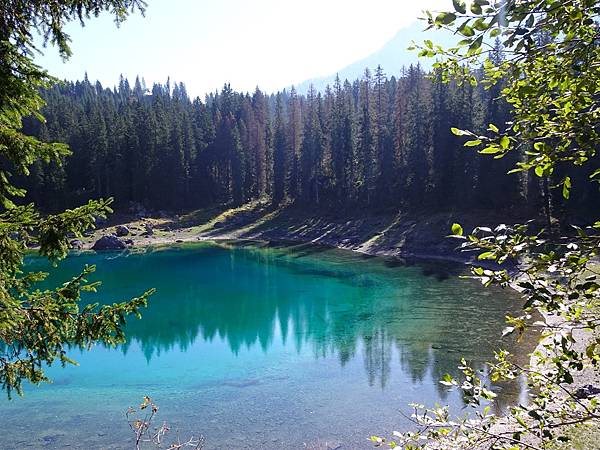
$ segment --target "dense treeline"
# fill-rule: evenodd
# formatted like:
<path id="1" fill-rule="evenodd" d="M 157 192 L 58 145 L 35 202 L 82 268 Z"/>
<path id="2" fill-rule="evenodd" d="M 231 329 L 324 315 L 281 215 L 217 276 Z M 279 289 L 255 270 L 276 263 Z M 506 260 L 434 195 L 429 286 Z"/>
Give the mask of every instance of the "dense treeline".
<path id="1" fill-rule="evenodd" d="M 235 92 L 226 84 L 220 93 L 209 94 L 204 100 L 190 99 L 183 84 L 156 84 L 149 90 L 138 77 L 132 87 L 125 78 L 112 90 L 87 81 L 60 84 L 44 92 L 46 124 L 30 119 L 25 122 L 25 131 L 44 140 L 67 142 L 74 151 L 63 166 L 36 164 L 29 185 L 29 199 L 49 210 L 71 206 L 90 198 L 114 196 L 120 209 L 135 201 L 153 210 L 181 210 L 229 202 L 234 205 L 258 198 L 270 199 L 276 204 L 291 200 L 308 205 L 383 208 L 388 207 L 462 209 L 523 207 L 541 208 L 550 196 L 545 189 L 553 181 L 522 174 L 506 175 L 519 155 L 496 160 L 481 157 L 463 145 L 464 141 L 451 134 L 451 126 L 483 132 L 491 122 L 501 127 L 510 119 L 508 106 L 496 101 L 502 86 L 487 88 L 455 83 L 445 84 L 424 73 L 420 66 L 410 66 L 398 77 L 387 77 L 381 68 L 352 82 L 338 80 L 322 94 L 312 89 L 303 97 L 293 89 L 268 96 L 258 89 L 251 95 Z M 597 191 L 578 195 L 580 207 L 598 203 Z"/>

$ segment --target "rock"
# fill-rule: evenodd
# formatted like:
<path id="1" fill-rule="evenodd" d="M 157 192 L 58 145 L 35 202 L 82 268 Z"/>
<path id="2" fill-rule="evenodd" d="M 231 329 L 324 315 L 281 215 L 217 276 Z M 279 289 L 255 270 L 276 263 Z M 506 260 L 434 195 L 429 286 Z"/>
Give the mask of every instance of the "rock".
<path id="1" fill-rule="evenodd" d="M 95 217 L 95 220 L 96 226 L 100 226 L 100 227 L 105 225 L 109 222 L 108 221 L 106 218 L 100 217 Z"/>
<path id="2" fill-rule="evenodd" d="M 180 239 L 178 239 L 177 238 L 176 243 L 183 243 L 184 241 Z"/>
<path id="3" fill-rule="evenodd" d="M 596 395 L 600 394 L 600 388 L 596 387 L 592 385 L 588 384 L 580 388 L 575 392 L 575 396 L 579 399 L 585 399 L 596 396 Z"/>
<path id="4" fill-rule="evenodd" d="M 111 234 L 112 235 L 106 235 L 97 240 L 92 248 L 92 249 L 96 251 L 109 250 L 119 250 L 124 249 L 127 247 L 124 241 L 123 241 L 116 236 Z"/>
<path id="5" fill-rule="evenodd" d="M 124 225 L 118 225 L 116 228 L 116 236 L 121 237 L 122 237 L 126 236 L 130 234 L 130 231 L 128 227 Z"/>
<path id="6" fill-rule="evenodd" d="M 133 239 L 128 239 L 124 240 L 124 241 L 127 246 L 133 246 L 134 244 L 134 243 Z"/>
<path id="7" fill-rule="evenodd" d="M 216 228 L 220 228 L 224 226 L 224 223 L 221 221 L 216 222 L 213 226 L 213 228 L 218 229 Z"/>
<path id="8" fill-rule="evenodd" d="M 141 235 L 145 237 L 152 236 L 154 233 L 153 226 L 150 224 L 147 223 L 143 225 L 145 230 Z"/>
<path id="9" fill-rule="evenodd" d="M 83 249 L 84 245 L 82 241 L 78 239 L 75 239 L 70 241 L 70 248 L 79 250 Z"/>

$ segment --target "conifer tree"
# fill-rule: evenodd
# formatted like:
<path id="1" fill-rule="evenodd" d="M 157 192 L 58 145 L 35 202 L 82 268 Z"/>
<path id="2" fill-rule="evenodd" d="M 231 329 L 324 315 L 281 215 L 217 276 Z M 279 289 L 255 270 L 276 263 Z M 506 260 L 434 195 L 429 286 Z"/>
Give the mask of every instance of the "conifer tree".
<path id="1" fill-rule="evenodd" d="M 367 205 L 371 205 L 371 198 L 373 190 L 374 175 L 376 170 L 375 166 L 373 108 L 371 86 L 372 80 L 368 67 L 360 84 L 360 94 L 359 103 L 360 105 L 358 123 L 358 163 L 360 167 L 360 177 L 359 181 L 360 189 L 360 197 Z"/>
<path id="2" fill-rule="evenodd" d="M 286 194 L 287 176 L 289 160 L 289 155 L 287 137 L 287 132 L 284 121 L 282 97 L 279 92 L 276 97 L 275 115 L 273 145 L 273 202 L 276 206 L 283 200 Z"/>
<path id="3" fill-rule="evenodd" d="M 113 12 L 118 23 L 124 19 L 132 9 L 143 9 L 144 3 L 136 0 L 34 1 L 7 0 L 0 5 L 0 153 L 4 161 L 0 173 L 0 342 L 0 381 L 9 394 L 14 390 L 21 393 L 23 379 L 36 383 L 48 380 L 43 369 L 57 360 L 64 364 L 73 362 L 66 354 L 71 346 L 86 348 L 95 342 L 114 344 L 124 339 L 123 324 L 129 314 L 139 315 L 140 310 L 146 303 L 147 293 L 132 301 L 102 306 L 80 304 L 82 291 L 95 289 L 98 284 L 85 281 L 94 268 L 85 268 L 82 273 L 56 289 L 38 290 L 38 283 L 45 278 L 45 274 L 23 272 L 23 260 L 27 245 L 38 244 L 42 255 L 56 261 L 67 254 L 69 233 L 77 235 L 94 225 L 95 218 L 105 216 L 110 210 L 110 200 L 91 201 L 84 206 L 42 217 L 31 204 L 17 207 L 15 197 L 23 197 L 25 192 L 11 183 L 11 172 L 27 176 L 36 161 L 60 163 L 69 153 L 67 145 L 46 143 L 20 132 L 24 117 L 32 115 L 43 121 L 38 109 L 44 104 L 37 90 L 49 87 L 54 80 L 42 69 L 32 62 L 33 34 L 36 30 L 57 46 L 62 57 L 70 56 L 69 40 L 63 30 L 64 23 L 70 20 L 85 20 L 106 10 Z"/>

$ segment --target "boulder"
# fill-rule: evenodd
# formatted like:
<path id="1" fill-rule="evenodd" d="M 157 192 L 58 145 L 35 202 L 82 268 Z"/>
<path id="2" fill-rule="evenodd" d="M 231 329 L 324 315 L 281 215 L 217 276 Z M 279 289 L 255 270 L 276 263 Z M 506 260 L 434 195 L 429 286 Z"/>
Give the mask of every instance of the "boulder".
<path id="1" fill-rule="evenodd" d="M 118 225 L 115 230 L 117 238 L 118 237 L 122 237 L 126 236 L 130 234 L 130 231 L 128 227 L 124 225 Z"/>
<path id="2" fill-rule="evenodd" d="M 100 227 L 106 225 L 108 222 L 109 221 L 105 218 L 101 217 L 95 217 L 95 223 L 97 227 Z"/>
<path id="3" fill-rule="evenodd" d="M 70 241 L 70 248 L 73 249 L 79 250 L 83 249 L 84 245 L 82 241 L 78 239 L 75 239 Z"/>
<path id="4" fill-rule="evenodd" d="M 587 399 L 596 396 L 600 393 L 600 388 L 597 387 L 589 384 L 579 388 L 575 393 L 575 397 L 579 399 Z"/>
<path id="5" fill-rule="evenodd" d="M 112 235 L 106 235 L 97 240 L 92 248 L 92 249 L 96 251 L 109 250 L 119 250 L 124 249 L 128 246 L 120 239 L 116 236 L 111 234 Z"/>

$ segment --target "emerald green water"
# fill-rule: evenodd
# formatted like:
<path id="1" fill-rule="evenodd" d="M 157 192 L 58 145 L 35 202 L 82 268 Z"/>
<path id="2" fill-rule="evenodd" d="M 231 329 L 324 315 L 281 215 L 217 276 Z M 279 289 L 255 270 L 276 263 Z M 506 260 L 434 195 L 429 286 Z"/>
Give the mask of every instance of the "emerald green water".
<path id="1" fill-rule="evenodd" d="M 372 448 L 367 439 L 371 434 L 386 434 L 409 426 L 400 411 L 409 412 L 409 402 L 448 403 L 460 414 L 464 407 L 459 394 L 447 391 L 438 381 L 445 372 L 453 373 L 462 355 L 479 367 L 501 346 L 511 347 L 499 339 L 505 315 L 519 306 L 511 292 L 481 289 L 477 282 L 457 278 L 457 273 L 421 265 L 403 266 L 375 258 L 363 258 L 352 253 L 308 247 L 268 248 L 252 245 L 235 246 L 206 243 L 166 249 L 150 249 L 137 253 L 87 253 L 71 256 L 51 273 L 51 282 L 63 281 L 87 264 L 95 264 L 104 287 L 88 300 L 111 302 L 130 298 L 150 287 L 158 288 L 140 322 L 132 319 L 127 325 L 128 343 L 116 349 L 96 347 L 89 352 L 72 351 L 71 355 L 81 366 L 49 368 L 53 385 L 27 386 L 25 398 L 0 399 L 0 448 L 131 448 L 132 436 L 123 415 L 128 406 L 138 404 L 143 395 L 150 395 L 160 408 L 157 423 L 165 420 L 183 436 L 203 434 L 208 448 L 325 448 L 325 443 L 342 448 Z M 514 402 L 519 396 L 519 386 L 506 386 L 499 391 L 503 402 Z M 47 269 L 47 262 L 33 257 L 27 262 L 30 270 Z"/>

